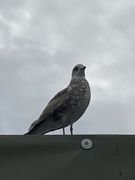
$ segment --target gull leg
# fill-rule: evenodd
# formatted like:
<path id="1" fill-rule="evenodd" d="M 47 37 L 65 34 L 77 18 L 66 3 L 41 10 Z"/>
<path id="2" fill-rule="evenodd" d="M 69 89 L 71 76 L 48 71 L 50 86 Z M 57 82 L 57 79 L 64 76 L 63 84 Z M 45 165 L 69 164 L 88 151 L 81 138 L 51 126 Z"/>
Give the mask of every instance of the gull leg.
<path id="1" fill-rule="evenodd" d="M 62 123 L 63 135 L 65 135 L 65 129 L 63 121 Z"/>
<path id="2" fill-rule="evenodd" d="M 71 123 L 70 128 L 71 135 L 73 135 L 73 123 L 72 125 Z"/>
<path id="3" fill-rule="evenodd" d="M 62 127 L 63 131 L 63 135 L 65 135 L 65 129 L 66 128 Z"/>

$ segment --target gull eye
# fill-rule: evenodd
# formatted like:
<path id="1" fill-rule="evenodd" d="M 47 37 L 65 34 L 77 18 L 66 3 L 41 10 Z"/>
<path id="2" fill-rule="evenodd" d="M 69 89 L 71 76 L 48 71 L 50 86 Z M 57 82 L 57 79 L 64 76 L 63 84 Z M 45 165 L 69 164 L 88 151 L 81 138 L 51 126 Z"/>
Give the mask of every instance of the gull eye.
<path id="1" fill-rule="evenodd" d="M 80 68 L 76 67 L 74 69 L 75 71 L 79 71 L 77 70 Z"/>

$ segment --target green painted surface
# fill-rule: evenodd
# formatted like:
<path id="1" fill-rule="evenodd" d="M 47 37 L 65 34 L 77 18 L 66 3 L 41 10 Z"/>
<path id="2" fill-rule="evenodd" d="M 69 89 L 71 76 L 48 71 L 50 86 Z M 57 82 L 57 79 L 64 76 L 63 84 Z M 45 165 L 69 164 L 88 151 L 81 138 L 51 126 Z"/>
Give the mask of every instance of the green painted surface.
<path id="1" fill-rule="evenodd" d="M 3 180 L 69 180 L 84 180 L 88 179 L 93 180 L 135 180 L 135 135 L 76 135 L 72 136 L 68 135 L 67 136 L 59 135 L 51 136 L 53 135 L 37 136 L 12 136 L 9 135 L 5 136 L 0 136 L 0 179 Z M 86 150 L 81 147 L 81 141 L 86 138 L 89 139 L 93 142 L 93 146 L 90 150 Z"/>

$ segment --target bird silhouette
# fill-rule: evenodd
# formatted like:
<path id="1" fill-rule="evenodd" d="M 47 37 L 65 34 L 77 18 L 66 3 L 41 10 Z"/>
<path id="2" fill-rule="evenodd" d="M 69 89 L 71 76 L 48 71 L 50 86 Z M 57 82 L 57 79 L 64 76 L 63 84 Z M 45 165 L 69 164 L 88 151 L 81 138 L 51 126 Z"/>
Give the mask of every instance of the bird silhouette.
<path id="1" fill-rule="evenodd" d="M 28 132 L 24 135 L 42 135 L 51 131 L 53 131 L 62 128 L 63 130 L 63 136 L 65 133 L 65 127 L 70 126 L 70 131 L 72 135 L 73 133 L 73 123 L 74 123 L 83 115 L 89 104 L 91 97 L 91 93 L 89 84 L 85 77 L 85 68 L 87 67 L 81 64 L 77 64 L 73 69 L 72 72 L 72 76 L 71 80 L 69 84 L 66 88 L 62 90 L 58 93 L 51 99 L 46 107 L 43 111 L 39 118 L 33 122 L 29 128 Z"/>

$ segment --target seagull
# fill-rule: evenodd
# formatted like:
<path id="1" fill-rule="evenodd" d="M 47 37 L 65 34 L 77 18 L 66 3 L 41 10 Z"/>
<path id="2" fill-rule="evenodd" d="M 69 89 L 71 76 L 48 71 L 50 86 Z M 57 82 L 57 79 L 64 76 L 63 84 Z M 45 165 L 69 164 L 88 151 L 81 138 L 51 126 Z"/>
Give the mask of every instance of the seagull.
<path id="1" fill-rule="evenodd" d="M 81 64 L 78 64 L 73 68 L 72 73 L 72 77 L 70 82 L 68 86 L 64 89 L 59 92 L 51 99 L 46 107 L 43 111 L 39 118 L 33 122 L 29 128 L 28 132 L 24 135 L 42 135 L 55 130 L 63 128 L 63 135 L 65 135 L 65 127 L 70 126 L 70 131 L 72 136 L 73 132 L 73 123 L 74 123 L 83 115 L 89 104 L 90 103 L 91 95 L 90 87 L 88 82 L 85 78 L 85 68 L 87 67 Z"/>

